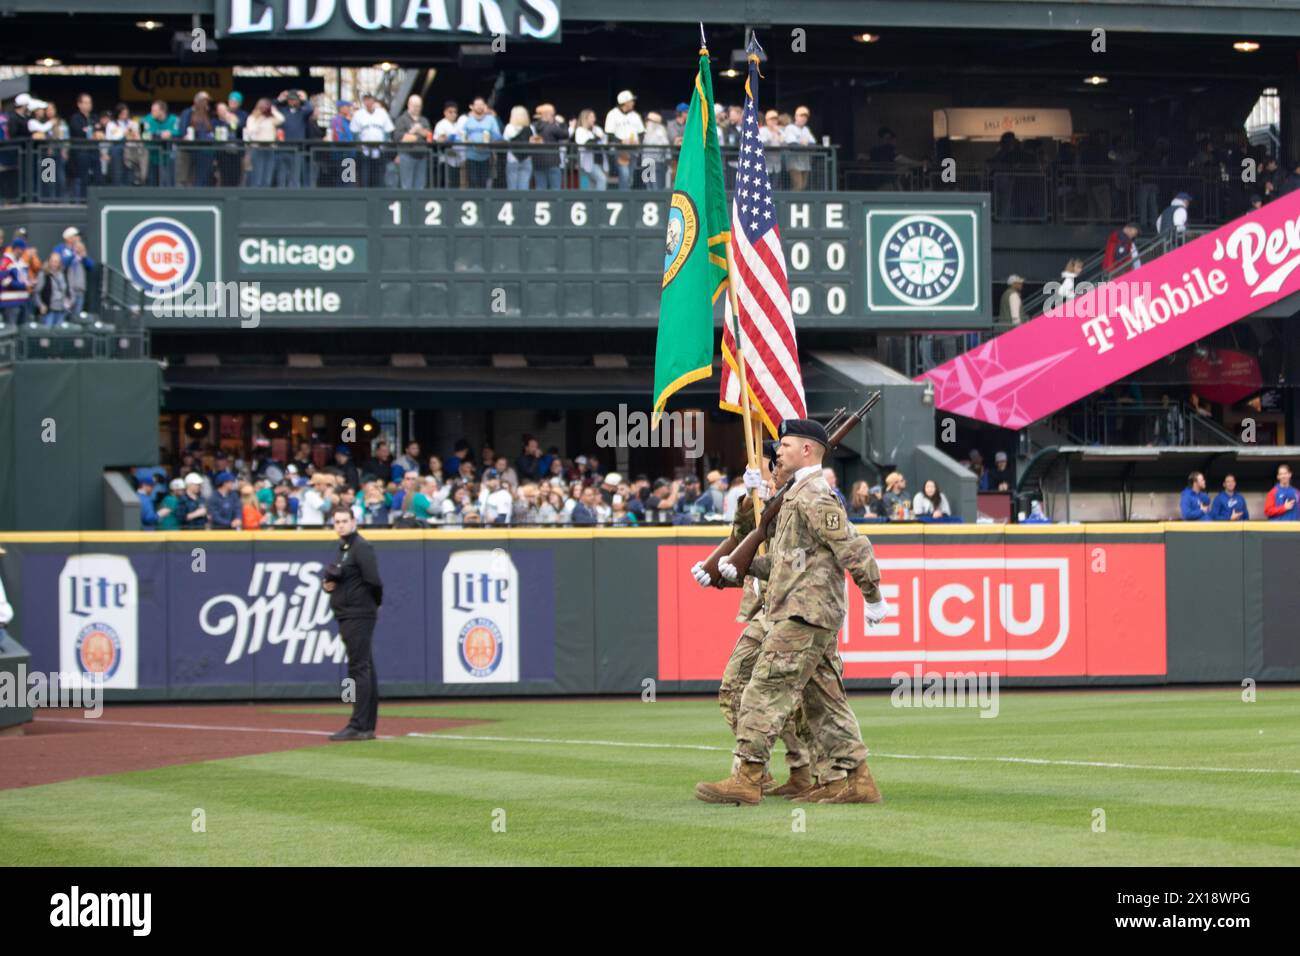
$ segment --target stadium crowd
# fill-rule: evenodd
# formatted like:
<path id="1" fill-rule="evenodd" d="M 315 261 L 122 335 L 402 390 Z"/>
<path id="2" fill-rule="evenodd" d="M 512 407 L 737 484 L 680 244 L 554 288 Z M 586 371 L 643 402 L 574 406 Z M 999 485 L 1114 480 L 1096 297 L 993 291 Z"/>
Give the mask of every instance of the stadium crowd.
<path id="1" fill-rule="evenodd" d="M 63 231 L 61 240 L 42 261 L 39 249 L 29 243 L 27 228 L 19 227 L 10 241 L 6 241 L 4 230 L 0 228 L 0 329 L 22 325 L 51 327 L 80 320 L 86 313 L 86 305 L 95 270 L 95 262 L 89 255 L 79 229 L 71 226 Z"/>
<path id="2" fill-rule="evenodd" d="M 54 104 L 23 92 L 0 117 L 0 170 L 6 198 L 16 194 L 17 160 L 1 143 L 29 140 L 37 145 L 31 183 L 40 200 L 84 199 L 90 185 L 227 186 L 298 188 L 309 186 L 361 186 L 415 189 L 431 186 L 431 163 L 446 165 L 441 181 L 464 188 L 559 189 L 570 174 L 581 189 L 669 189 L 688 112 L 688 104 L 640 114 L 633 90 L 623 90 L 601 120 L 595 108 L 584 108 L 566 120 L 553 104 L 515 105 L 501 118 L 483 96 L 473 98 L 464 113 L 457 102 L 446 101 L 435 118 L 418 95 L 408 97 L 399 113 L 368 91 L 357 103 L 340 99 L 328 121 L 320 122 L 311 97 L 304 90 L 290 89 L 247 105 L 237 90 L 221 102 L 202 91 L 177 115 L 160 99 L 141 117 L 123 103 L 97 112 L 90 93 L 79 94 L 73 114 L 65 121 Z M 809 189 L 812 160 L 805 150 L 818 144 L 809 126 L 810 108 L 799 105 L 792 114 L 768 109 L 759 133 L 769 174 L 777 188 Z M 715 106 L 718 139 L 723 148 L 740 146 L 741 106 Z M 54 175 L 38 175 L 47 166 Z"/>
<path id="3" fill-rule="evenodd" d="M 190 447 L 169 470 L 161 467 L 135 469 L 142 527 L 147 530 L 242 529 L 325 526 L 334 507 L 350 507 L 361 526 L 594 525 L 622 526 L 730 521 L 747 490 L 741 479 L 718 470 L 672 478 L 606 471 L 595 453 L 566 458 L 554 446 L 543 451 L 536 438 L 524 435 L 520 453 L 512 458 L 484 445 L 476 455 L 466 440 L 457 441 L 450 455 L 423 456 L 419 442 L 409 442 L 401 455 L 394 456 L 386 441 L 378 440 L 369 459 L 358 464 L 349 446 L 301 442 L 290 462 L 271 459 L 269 441 L 257 439 L 251 461 L 223 451 Z M 856 481 L 847 500 L 840 492 L 835 469 L 827 468 L 824 474 L 854 521 L 953 520 L 947 499 L 933 480 L 912 498 L 905 497 L 903 476 L 893 472 L 886 480 L 886 491 Z"/>

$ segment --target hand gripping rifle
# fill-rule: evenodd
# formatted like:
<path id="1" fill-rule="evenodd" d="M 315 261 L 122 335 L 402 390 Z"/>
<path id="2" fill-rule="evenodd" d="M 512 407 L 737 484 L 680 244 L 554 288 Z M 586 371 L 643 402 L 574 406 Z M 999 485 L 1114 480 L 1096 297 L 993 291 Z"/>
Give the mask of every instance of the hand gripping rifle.
<path id="1" fill-rule="evenodd" d="M 730 556 L 731 562 L 740 572 L 742 579 L 761 544 L 766 539 L 768 531 L 779 512 L 784 493 L 792 485 L 792 479 L 765 503 L 758 526 L 741 541 L 730 535 L 715 549 L 704 563 L 704 569 L 709 575 L 714 587 L 721 587 L 725 584 L 718 568 L 718 561 L 725 556 Z M 844 408 L 839 408 L 827 425 L 829 440 L 828 451 L 836 448 L 863 419 L 881 398 L 881 392 L 877 389 L 855 413 L 847 414 Z M 748 499 L 742 499 L 740 506 L 750 507 Z"/>

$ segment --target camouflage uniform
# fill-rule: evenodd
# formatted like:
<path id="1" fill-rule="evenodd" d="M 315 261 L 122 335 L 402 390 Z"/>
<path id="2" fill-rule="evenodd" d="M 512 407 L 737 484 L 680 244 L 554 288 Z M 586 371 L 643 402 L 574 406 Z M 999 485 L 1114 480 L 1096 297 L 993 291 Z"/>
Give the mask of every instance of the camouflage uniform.
<path id="1" fill-rule="evenodd" d="M 751 678 L 754 667 L 770 629 L 770 624 L 764 612 L 760 584 L 754 577 L 746 577 L 743 583 L 744 589 L 736 620 L 742 623 L 748 623 L 731 654 L 723 673 L 718 696 L 720 709 L 734 736 L 736 731 L 742 695 Z M 780 734 L 785 745 L 787 766 L 792 770 L 811 765 L 813 752 L 811 731 L 801 706 L 797 701 L 793 711 L 782 727 Z M 732 535 L 739 542 L 755 528 L 753 507 L 739 507 L 733 524 Z"/>
<path id="2" fill-rule="evenodd" d="M 857 534 L 818 467 L 802 469 L 785 497 L 768 554 L 754 558 L 750 571 L 767 582 L 765 596 L 769 632 L 741 701 L 735 754 L 741 761 L 766 764 L 775 737 L 801 698 L 815 742 L 829 765 L 821 777 L 823 782 L 842 779 L 866 760 L 867 753 L 856 717 L 847 702 L 835 639 L 846 613 L 843 573 L 847 570 L 869 603 L 880 601 L 879 572 L 869 540 Z"/>

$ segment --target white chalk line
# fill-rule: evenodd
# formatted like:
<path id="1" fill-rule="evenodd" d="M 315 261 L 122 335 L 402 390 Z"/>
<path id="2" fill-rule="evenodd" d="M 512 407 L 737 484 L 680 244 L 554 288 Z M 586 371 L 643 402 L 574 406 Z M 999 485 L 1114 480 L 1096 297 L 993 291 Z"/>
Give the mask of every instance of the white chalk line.
<path id="1" fill-rule="evenodd" d="M 38 716 L 36 720 L 43 723 L 70 723 L 83 724 L 91 721 L 94 725 L 111 726 L 124 726 L 157 729 L 171 729 L 255 733 L 288 734 L 319 736 L 329 737 L 334 731 L 324 730 L 246 727 L 219 725 L 135 721 L 107 720 L 99 718 L 57 718 Z M 396 739 L 394 735 L 376 735 L 376 739 Z"/>
<path id="2" fill-rule="evenodd" d="M 1151 771 L 1300 775 L 1300 769 L 1274 768 L 1244 768 L 1131 764 L 1118 762 L 1070 760 L 1000 756 L 906 754 L 872 751 L 870 757 L 875 758 L 964 762 L 983 762 Z M 554 738 L 543 738 L 415 732 L 410 732 L 405 736 L 431 740 L 481 741 L 632 748 L 690 750 L 730 753 L 732 748 L 711 745 Z"/>

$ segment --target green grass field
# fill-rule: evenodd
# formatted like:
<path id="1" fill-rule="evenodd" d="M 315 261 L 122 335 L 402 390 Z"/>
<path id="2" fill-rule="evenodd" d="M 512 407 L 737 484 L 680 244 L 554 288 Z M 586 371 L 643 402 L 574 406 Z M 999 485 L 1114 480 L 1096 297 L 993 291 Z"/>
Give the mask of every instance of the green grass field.
<path id="1" fill-rule="evenodd" d="M 0 792 L 0 863 L 7 865 L 261 865 L 265 864 L 524 865 L 612 864 L 1003 865 L 1300 865 L 1300 690 L 1263 687 L 1252 704 L 1233 691 L 1002 693 L 998 718 L 981 720 L 974 710 L 892 708 L 886 694 L 853 696 L 886 804 L 875 806 L 797 805 L 771 798 L 754 808 L 713 807 L 693 799 L 695 781 L 723 777 L 730 768 L 729 739 L 716 707 L 707 700 L 460 702 L 433 706 L 385 704 L 381 714 L 485 719 L 492 722 L 450 731 L 458 737 L 511 739 L 405 738 L 357 744 L 338 744 Z M 191 832 L 193 809 L 206 811 L 206 833 Z M 1093 831 L 1096 809 L 1105 813 L 1105 832 Z M 504 810 L 505 833 L 492 828 L 497 810 Z M 1071 765 L 1070 760 L 1123 766 Z"/>

